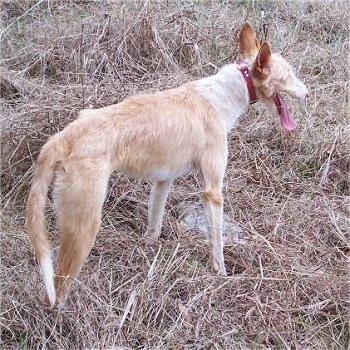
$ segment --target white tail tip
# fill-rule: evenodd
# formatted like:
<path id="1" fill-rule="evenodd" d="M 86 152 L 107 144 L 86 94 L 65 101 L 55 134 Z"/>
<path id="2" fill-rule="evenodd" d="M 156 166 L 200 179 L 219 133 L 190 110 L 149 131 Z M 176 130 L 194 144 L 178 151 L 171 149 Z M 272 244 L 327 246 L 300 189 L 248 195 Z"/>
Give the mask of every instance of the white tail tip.
<path id="1" fill-rule="evenodd" d="M 54 273 L 52 261 L 50 255 L 47 255 L 40 259 L 40 263 L 41 271 L 47 294 L 49 302 L 51 308 L 55 305 L 56 297 L 56 295 L 54 283 Z"/>

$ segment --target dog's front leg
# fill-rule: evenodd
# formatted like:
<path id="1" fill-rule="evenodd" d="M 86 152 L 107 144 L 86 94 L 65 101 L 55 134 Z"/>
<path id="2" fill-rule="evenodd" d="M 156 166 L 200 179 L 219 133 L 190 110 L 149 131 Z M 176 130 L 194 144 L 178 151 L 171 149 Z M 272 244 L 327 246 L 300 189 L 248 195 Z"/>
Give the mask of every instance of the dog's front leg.
<path id="1" fill-rule="evenodd" d="M 157 239 L 160 235 L 165 206 L 169 191 L 170 186 L 172 181 L 158 181 L 153 184 L 151 191 L 149 202 L 148 217 L 148 225 L 147 229 L 146 236 L 153 239 Z"/>
<path id="2" fill-rule="evenodd" d="M 224 174 L 227 161 L 227 150 L 225 140 L 224 138 L 220 149 L 220 147 L 211 148 L 203 155 L 200 167 L 204 182 L 205 188 L 203 193 L 204 205 L 208 228 L 208 234 L 210 249 L 211 264 L 213 269 L 222 275 L 226 275 L 226 271 L 224 262 L 222 229 L 223 223 L 223 201 L 222 190 Z"/>
<path id="3" fill-rule="evenodd" d="M 223 201 L 221 191 L 209 190 L 205 190 L 203 194 L 204 201 L 204 205 L 208 226 L 208 234 L 209 242 L 211 253 L 211 264 L 213 269 L 222 275 L 226 275 L 226 271 L 224 262 L 223 247 L 222 227 L 223 223 Z"/>

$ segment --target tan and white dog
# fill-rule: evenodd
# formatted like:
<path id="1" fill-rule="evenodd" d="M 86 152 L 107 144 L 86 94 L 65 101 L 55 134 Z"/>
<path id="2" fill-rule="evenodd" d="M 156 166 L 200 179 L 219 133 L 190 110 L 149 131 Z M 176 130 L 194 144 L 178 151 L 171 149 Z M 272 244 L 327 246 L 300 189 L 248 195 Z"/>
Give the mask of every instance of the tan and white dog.
<path id="1" fill-rule="evenodd" d="M 244 63 L 226 65 L 215 75 L 191 82 L 174 89 L 131 97 L 118 104 L 94 110 L 83 110 L 78 119 L 69 124 L 65 129 L 50 138 L 43 147 L 39 156 L 27 204 L 27 227 L 34 249 L 39 261 L 49 303 L 51 307 L 66 296 L 70 285 L 81 269 L 83 263 L 90 251 L 100 227 L 102 206 L 106 195 L 108 181 L 113 171 L 122 171 L 133 177 L 148 179 L 154 183 L 151 191 L 147 235 L 155 240 L 160 234 L 165 204 L 171 182 L 192 170 L 198 171 L 202 175 L 204 186 L 203 195 L 207 219 L 212 268 L 219 273 L 225 275 L 222 232 L 223 208 L 222 186 L 228 155 L 227 134 L 251 103 L 257 99 L 264 103 L 273 115 L 279 116 L 283 127 L 291 131 L 297 125 L 289 114 L 286 104 L 279 93 L 284 92 L 302 100 L 307 97 L 308 91 L 304 84 L 295 76 L 291 67 L 282 57 L 271 53 L 269 44 L 265 41 L 260 45 L 250 24 L 245 22 L 239 33 L 239 44 Z M 55 276 L 45 221 L 45 206 L 49 185 L 54 181 L 54 195 L 58 226 L 62 234 L 57 270 Z"/>

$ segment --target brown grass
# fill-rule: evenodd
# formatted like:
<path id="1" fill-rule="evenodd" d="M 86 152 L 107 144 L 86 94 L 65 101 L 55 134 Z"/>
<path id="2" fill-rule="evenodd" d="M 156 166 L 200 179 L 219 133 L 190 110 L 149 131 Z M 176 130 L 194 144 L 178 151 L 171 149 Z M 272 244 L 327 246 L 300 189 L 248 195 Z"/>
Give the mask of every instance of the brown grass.
<path id="1" fill-rule="evenodd" d="M 349 172 L 350 136 L 348 108 L 349 76 L 347 70 L 349 46 L 349 4 L 345 1 L 210 1 L 152 1 L 146 2 L 55 0 L 47 1 L 4 1 L 1 12 L 3 21 L 1 48 L 2 55 L 1 90 L 2 221 L 1 226 L 1 349 L 82 349 L 86 348 L 119 349 L 349 349 L 349 205 Z M 148 183 L 129 180 L 119 173 L 113 176 L 105 205 L 102 230 L 64 309 L 51 311 L 43 308 L 38 296 L 43 286 L 23 225 L 23 210 L 38 151 L 47 138 L 75 118 L 78 110 L 89 106 L 98 107 L 119 101 L 132 94 L 176 86 L 185 81 L 210 74 L 237 54 L 235 39 L 237 30 L 246 18 L 255 24 L 262 37 L 266 27 L 268 37 L 276 51 L 282 51 L 311 90 L 311 95 L 306 107 L 289 102 L 300 125 L 294 133 L 285 133 L 274 119 L 259 105 L 253 106 L 230 136 L 230 156 L 225 183 L 225 211 L 237 220 L 247 238 L 247 244 L 225 246 L 225 257 L 230 276 L 225 278 L 212 275 L 207 265 L 208 247 L 198 232 L 190 232 L 179 225 L 178 208 L 186 201 L 196 204 L 200 193 L 196 178 L 189 176 L 176 182 L 168 202 L 162 239 L 155 245 L 144 245 L 141 238 L 146 225 Z M 54 247 L 58 247 L 58 235 L 55 230 L 52 209 L 47 208 Z"/>

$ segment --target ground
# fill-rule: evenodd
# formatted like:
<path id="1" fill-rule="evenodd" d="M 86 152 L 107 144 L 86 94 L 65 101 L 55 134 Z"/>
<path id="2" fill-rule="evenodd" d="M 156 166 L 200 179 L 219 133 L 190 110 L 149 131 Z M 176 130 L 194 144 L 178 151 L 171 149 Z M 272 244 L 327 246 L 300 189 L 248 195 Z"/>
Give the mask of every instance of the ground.
<path id="1" fill-rule="evenodd" d="M 18 0 L 1 2 L 2 19 L 0 87 L 1 91 L 1 205 L 1 349 L 92 349 L 349 349 L 349 156 L 350 152 L 348 55 L 349 51 L 349 3 L 343 0 L 297 1 L 169 1 Z M 175 182 L 167 205 L 162 238 L 156 244 L 147 244 L 141 239 L 146 227 L 149 183 L 127 179 L 123 174 L 113 174 L 104 208 L 102 229 L 64 308 L 49 310 L 40 301 L 43 286 L 37 264 L 24 228 L 24 208 L 38 152 L 47 138 L 75 119 L 80 109 L 99 107 L 118 102 L 130 95 L 178 86 L 183 82 L 213 74 L 221 66 L 237 58 L 237 31 L 246 19 L 256 27 L 260 39 L 269 39 L 275 52 L 281 52 L 310 90 L 310 97 L 305 105 L 292 100 L 288 103 L 298 124 L 297 130 L 288 133 L 282 130 L 277 119 L 269 114 L 260 103 L 252 106 L 229 136 L 230 152 L 224 187 L 225 214 L 236 221 L 245 243 L 232 241 L 224 247 L 228 277 L 214 276 L 208 265 L 208 245 L 198 229 L 181 224 L 183 205 L 200 208 L 200 183 L 194 173 Z M 55 255 L 60 244 L 50 199 L 47 207 L 48 225 Z"/>

